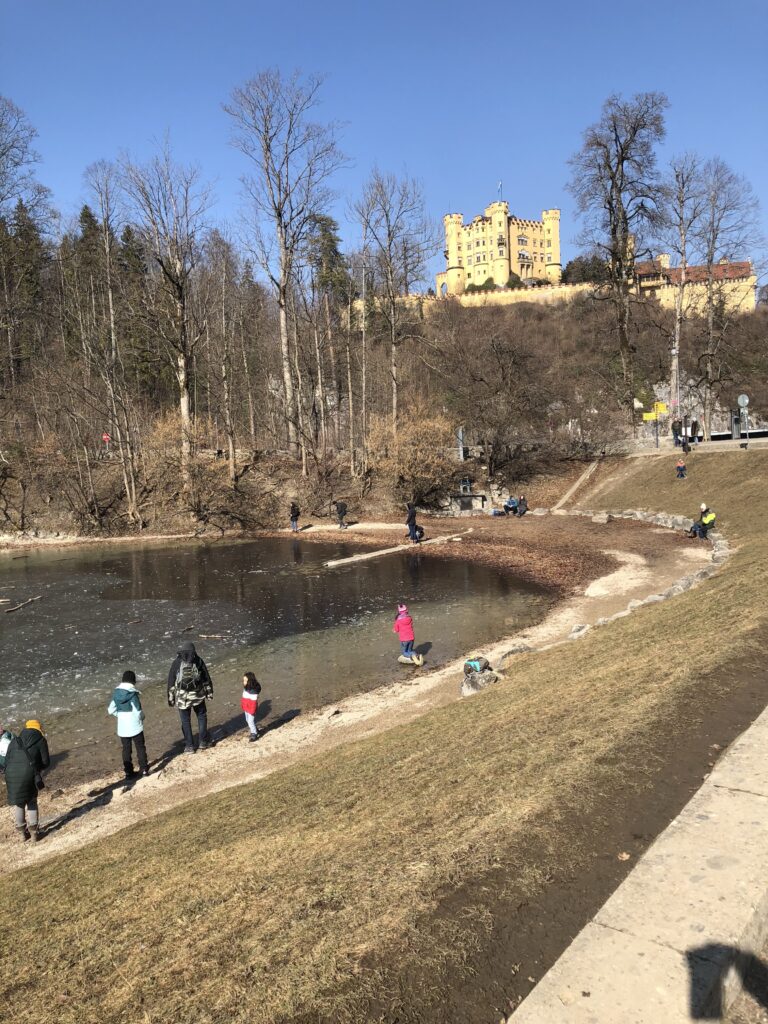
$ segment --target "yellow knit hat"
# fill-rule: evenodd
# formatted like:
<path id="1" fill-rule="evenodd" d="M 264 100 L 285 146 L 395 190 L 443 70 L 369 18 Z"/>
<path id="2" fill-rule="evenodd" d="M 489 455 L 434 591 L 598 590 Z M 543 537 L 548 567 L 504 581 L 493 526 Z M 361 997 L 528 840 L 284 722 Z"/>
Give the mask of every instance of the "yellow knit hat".
<path id="1" fill-rule="evenodd" d="M 42 733 L 43 733 L 43 728 L 40 722 L 36 720 L 30 720 L 25 723 L 25 728 L 30 729 L 34 729 Z"/>

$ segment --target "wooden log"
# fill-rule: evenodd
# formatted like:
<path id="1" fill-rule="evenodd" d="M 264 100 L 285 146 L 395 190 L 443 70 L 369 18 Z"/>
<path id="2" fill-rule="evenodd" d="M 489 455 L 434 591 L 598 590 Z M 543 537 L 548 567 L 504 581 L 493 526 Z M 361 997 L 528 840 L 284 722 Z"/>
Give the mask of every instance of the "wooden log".
<path id="1" fill-rule="evenodd" d="M 12 607 L 4 609 L 5 613 L 9 613 L 14 612 L 32 603 L 41 599 L 42 595 L 38 595 L 28 599 Z"/>

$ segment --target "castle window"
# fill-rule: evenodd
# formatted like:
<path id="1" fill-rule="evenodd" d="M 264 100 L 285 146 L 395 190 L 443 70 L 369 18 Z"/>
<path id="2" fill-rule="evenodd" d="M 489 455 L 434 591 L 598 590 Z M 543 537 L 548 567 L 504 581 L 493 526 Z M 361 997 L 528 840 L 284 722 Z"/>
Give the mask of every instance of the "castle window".
<path id="1" fill-rule="evenodd" d="M 547 248 L 550 248 L 551 246 L 551 240 L 548 240 L 546 244 L 547 244 Z"/>

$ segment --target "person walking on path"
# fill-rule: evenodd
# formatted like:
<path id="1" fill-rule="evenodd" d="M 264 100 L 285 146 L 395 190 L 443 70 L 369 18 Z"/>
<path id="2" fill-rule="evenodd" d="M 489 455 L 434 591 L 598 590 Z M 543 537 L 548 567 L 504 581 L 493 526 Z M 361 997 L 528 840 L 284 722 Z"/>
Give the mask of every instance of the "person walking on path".
<path id="1" fill-rule="evenodd" d="M 293 501 L 290 506 L 289 514 L 292 532 L 298 532 L 298 522 L 300 515 L 300 509 L 297 503 Z"/>
<path id="2" fill-rule="evenodd" d="M 29 719 L 18 736 L 10 741 L 6 753 L 5 779 L 7 791 L 7 801 L 13 812 L 14 824 L 23 842 L 31 839 L 36 842 L 40 838 L 37 800 L 39 790 L 43 788 L 41 772 L 50 766 L 49 748 L 40 721 Z"/>
<path id="3" fill-rule="evenodd" d="M 254 742 L 260 738 L 261 732 L 256 723 L 256 719 L 258 711 L 259 696 L 262 688 L 253 672 L 249 671 L 243 675 L 243 692 L 241 698 L 241 705 L 250 734 L 249 742 Z"/>
<path id="4" fill-rule="evenodd" d="M 685 461 L 682 457 L 677 461 L 676 468 L 676 479 L 685 479 L 687 474 L 687 469 Z"/>
<path id="5" fill-rule="evenodd" d="M 397 634 L 400 642 L 400 657 L 407 658 L 416 665 L 422 665 L 424 660 L 421 654 L 414 654 L 414 642 L 416 638 L 414 631 L 414 621 L 409 613 L 408 606 L 403 604 L 398 604 L 392 632 Z"/>
<path id="6" fill-rule="evenodd" d="M 348 510 L 348 506 L 343 500 L 335 501 L 335 507 L 340 529 L 346 529 L 347 525 L 344 520 Z"/>
<path id="7" fill-rule="evenodd" d="M 416 520 L 417 514 L 416 506 L 413 502 L 409 502 L 407 506 L 407 515 L 406 524 L 408 528 L 409 538 L 413 543 L 419 543 L 419 537 L 417 529 L 417 524 Z"/>
<path id="8" fill-rule="evenodd" d="M 148 776 L 149 772 L 144 733 L 144 721 L 145 717 L 136 683 L 136 677 L 133 671 L 128 670 L 123 673 L 121 684 L 115 688 L 107 710 L 109 714 L 116 717 L 117 735 L 121 740 L 123 765 L 126 779 L 134 779 L 137 775 Z M 138 772 L 134 770 L 132 756 L 132 746 L 135 746 L 138 764 Z"/>
<path id="9" fill-rule="evenodd" d="M 673 437 L 674 445 L 679 446 L 681 442 L 682 423 L 680 419 L 678 418 L 671 421 L 671 430 Z"/>
<path id="10" fill-rule="evenodd" d="M 205 663 L 197 653 L 193 643 L 188 641 L 182 644 L 169 670 L 167 688 L 168 706 L 178 708 L 185 744 L 184 753 L 194 753 L 195 749 L 191 721 L 191 714 L 194 709 L 197 719 L 199 739 L 199 749 L 203 750 L 211 745 L 207 725 L 207 710 L 206 699 L 213 699 L 213 684 Z"/>

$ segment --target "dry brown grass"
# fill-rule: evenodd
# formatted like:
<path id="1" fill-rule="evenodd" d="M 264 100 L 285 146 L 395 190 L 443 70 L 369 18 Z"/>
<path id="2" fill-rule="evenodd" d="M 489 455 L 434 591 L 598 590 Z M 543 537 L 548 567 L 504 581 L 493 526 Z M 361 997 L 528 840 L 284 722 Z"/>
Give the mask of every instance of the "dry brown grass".
<path id="1" fill-rule="evenodd" d="M 674 707 L 751 642 L 765 615 L 762 584 L 768 548 L 765 531 L 767 453 L 692 456 L 689 480 L 675 486 L 672 458 L 629 461 L 589 504 L 612 508 L 643 507 L 691 513 L 703 496 L 717 509 L 723 529 L 743 547 L 713 580 L 665 605 L 648 607 L 574 644 L 519 658 L 514 678 L 467 702 L 431 713 L 404 727 L 354 744 L 265 779 L 180 808 L 141 826 L 0 882 L 5 925 L 0 1000 L 9 1019 L 61 1024 L 144 1021 L 148 1024 L 228 1024 L 326 1020 L 366 1021 L 366 999 L 397 984 L 391 972 L 363 970 L 361 965 L 420 958 L 426 975 L 487 927 L 484 907 L 429 934 L 417 924 L 464 876 L 515 863 L 518 889 L 535 893 L 547 869 L 547 852 L 568 859 L 556 832 L 561 809 L 598 801 L 604 781 L 621 767 L 623 752 L 645 742 L 651 724 Z"/>

